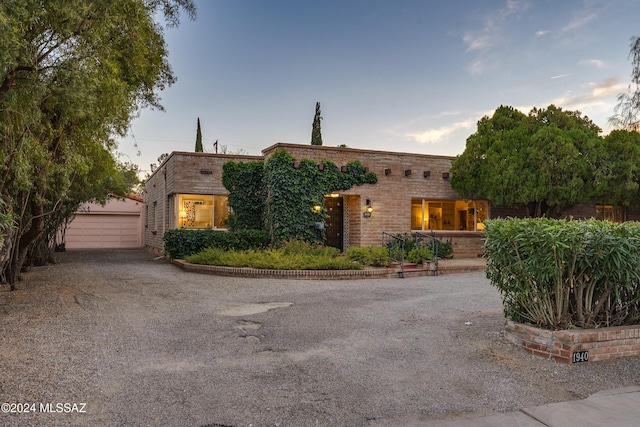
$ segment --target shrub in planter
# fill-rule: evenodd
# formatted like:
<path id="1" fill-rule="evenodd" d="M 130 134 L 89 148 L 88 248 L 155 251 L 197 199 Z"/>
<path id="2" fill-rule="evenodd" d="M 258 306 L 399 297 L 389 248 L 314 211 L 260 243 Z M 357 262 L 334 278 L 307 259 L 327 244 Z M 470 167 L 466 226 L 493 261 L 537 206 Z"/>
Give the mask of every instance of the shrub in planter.
<path id="1" fill-rule="evenodd" d="M 363 265 L 378 267 L 386 266 L 388 264 L 389 256 L 388 248 L 380 246 L 368 246 L 366 247 L 349 247 L 345 252 L 346 256 L 351 260 L 355 261 Z"/>
<path id="2" fill-rule="evenodd" d="M 538 218 L 526 219 L 491 220 L 485 223 L 485 255 L 487 259 L 487 278 L 501 291 L 505 316 L 516 322 L 527 322 L 549 329 L 564 329 L 574 327 L 592 328 L 640 323 L 640 224 L 627 222 L 616 224 L 605 221 L 578 221 Z"/>
<path id="3" fill-rule="evenodd" d="M 438 258 L 444 259 L 449 258 L 453 258 L 453 245 L 451 239 L 450 239 L 446 241 L 439 241 L 438 248 Z"/>
<path id="4" fill-rule="evenodd" d="M 414 249 L 426 246 L 417 244 L 415 235 L 408 233 L 396 234 L 396 236 L 404 240 L 404 258 L 408 260 L 409 255 Z M 438 244 L 437 255 L 439 259 L 448 258 L 453 258 L 453 245 L 451 240 L 444 241 L 438 240 Z M 397 240 L 391 240 L 385 244 L 391 259 L 392 258 L 398 260 L 401 258 L 402 254 L 399 244 Z M 422 241 L 427 243 L 426 247 L 430 249 L 435 254 L 435 243 L 433 240 L 427 241 Z M 408 261 L 412 263 L 416 261 Z M 428 259 L 433 259 L 433 255 L 432 257 Z"/>
<path id="5" fill-rule="evenodd" d="M 435 258 L 434 253 L 430 247 L 426 246 L 422 246 L 420 247 L 416 247 L 410 250 L 407 255 L 407 261 L 413 263 L 420 264 L 424 261 L 428 260 L 432 260 Z"/>

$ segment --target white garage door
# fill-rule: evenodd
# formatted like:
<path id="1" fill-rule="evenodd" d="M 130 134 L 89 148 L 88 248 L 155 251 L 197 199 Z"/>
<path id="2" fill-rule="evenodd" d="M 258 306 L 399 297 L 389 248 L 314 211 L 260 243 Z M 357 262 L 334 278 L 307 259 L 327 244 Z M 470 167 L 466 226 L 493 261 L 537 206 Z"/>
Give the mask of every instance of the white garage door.
<path id="1" fill-rule="evenodd" d="M 137 248 L 142 246 L 140 224 L 140 215 L 99 214 L 78 214 L 67 228 L 65 236 L 66 248 L 70 249 L 79 248 Z"/>

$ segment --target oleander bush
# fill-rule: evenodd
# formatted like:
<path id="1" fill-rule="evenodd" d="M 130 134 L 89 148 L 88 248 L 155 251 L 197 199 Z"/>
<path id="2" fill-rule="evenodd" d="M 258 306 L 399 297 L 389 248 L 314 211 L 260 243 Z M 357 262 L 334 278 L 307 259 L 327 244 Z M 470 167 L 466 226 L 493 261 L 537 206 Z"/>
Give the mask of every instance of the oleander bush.
<path id="1" fill-rule="evenodd" d="M 524 219 L 489 220 L 485 224 L 485 255 L 487 259 L 487 276 L 501 292 L 505 315 L 514 321 L 530 323 L 547 329 L 590 328 L 635 324 L 640 323 L 640 224 L 628 222 L 618 224 L 594 220 L 582 221 L 536 218 Z"/>
<path id="2" fill-rule="evenodd" d="M 201 230 L 181 229 L 172 229 L 166 231 L 163 236 L 163 240 L 165 245 L 165 252 L 173 259 L 184 259 L 189 256 L 211 247 L 227 250 L 237 250 L 258 249 L 266 247 L 268 236 L 266 231 L 260 230 L 243 229 L 232 231 L 226 231 L 206 229 Z"/>

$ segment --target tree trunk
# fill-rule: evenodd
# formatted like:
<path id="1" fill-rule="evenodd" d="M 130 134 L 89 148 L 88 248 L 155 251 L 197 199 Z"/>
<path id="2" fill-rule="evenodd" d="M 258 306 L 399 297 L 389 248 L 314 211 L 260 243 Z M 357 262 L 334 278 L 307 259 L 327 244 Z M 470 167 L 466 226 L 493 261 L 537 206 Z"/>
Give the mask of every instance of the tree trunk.
<path id="1" fill-rule="evenodd" d="M 41 236 L 44 230 L 44 206 L 40 203 L 32 202 L 31 211 L 32 217 L 29 229 L 20 236 L 15 237 L 11 261 L 9 265 L 7 279 L 12 292 L 15 288 L 17 282 L 29 249 L 34 242 Z"/>

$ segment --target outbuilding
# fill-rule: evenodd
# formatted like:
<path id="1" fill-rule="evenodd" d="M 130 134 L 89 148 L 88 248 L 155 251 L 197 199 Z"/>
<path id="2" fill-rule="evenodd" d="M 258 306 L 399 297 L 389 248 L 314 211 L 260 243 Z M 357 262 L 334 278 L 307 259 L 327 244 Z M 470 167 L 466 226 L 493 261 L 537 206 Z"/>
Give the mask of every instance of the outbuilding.
<path id="1" fill-rule="evenodd" d="M 121 199 L 111 197 L 104 206 L 96 203 L 87 203 L 81 206 L 74 218 L 67 226 L 64 235 L 65 249 L 96 248 L 138 248 L 143 247 L 143 225 L 142 215 L 144 202 L 141 196 L 131 195 Z"/>

